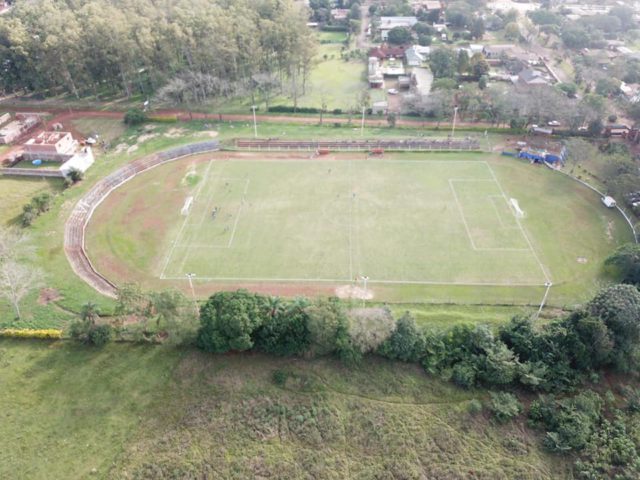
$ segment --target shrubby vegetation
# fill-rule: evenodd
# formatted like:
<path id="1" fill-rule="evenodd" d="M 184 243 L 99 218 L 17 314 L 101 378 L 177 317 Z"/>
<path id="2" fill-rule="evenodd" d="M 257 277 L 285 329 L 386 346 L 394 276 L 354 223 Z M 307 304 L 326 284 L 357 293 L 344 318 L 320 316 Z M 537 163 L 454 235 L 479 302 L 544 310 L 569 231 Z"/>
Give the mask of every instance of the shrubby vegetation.
<path id="1" fill-rule="evenodd" d="M 23 206 L 23 211 L 20 216 L 19 220 L 22 227 L 29 227 L 38 216 L 49 210 L 53 199 L 52 195 L 47 192 L 43 192 L 33 197 L 30 203 Z"/>
<path id="2" fill-rule="evenodd" d="M 335 354 L 351 362 L 360 360 L 364 354 L 373 353 L 395 360 L 422 364 L 427 371 L 444 376 L 464 388 L 480 386 L 494 388 L 517 387 L 536 392 L 558 392 L 569 391 L 603 368 L 613 368 L 622 371 L 635 371 L 640 365 L 638 342 L 640 335 L 640 292 L 631 285 L 615 285 L 602 290 L 583 308 L 541 327 L 535 327 L 531 319 L 517 316 L 495 333 L 488 326 L 457 326 L 443 333 L 421 330 L 409 313 L 394 321 L 383 311 L 375 317 L 368 317 L 357 310 L 350 314 L 336 299 L 312 302 L 302 298 L 288 301 L 275 297 L 267 297 L 242 290 L 216 293 L 201 308 L 200 317 L 201 325 L 197 338 L 197 345 L 205 351 L 217 353 L 252 350 L 287 356 L 312 352 L 316 354 Z M 374 318 L 377 328 L 361 324 Z"/>
<path id="3" fill-rule="evenodd" d="M 605 268 L 609 269 L 613 275 L 617 277 L 621 282 L 640 286 L 640 245 L 633 243 L 629 243 L 620 247 L 605 260 Z"/>
<path id="4" fill-rule="evenodd" d="M 201 308 L 201 325 L 197 338 L 197 345 L 205 351 L 218 352 L 255 350 L 282 356 L 319 355 L 334 355 L 348 365 L 362 361 L 365 354 L 374 354 L 395 360 L 421 364 L 427 372 L 449 379 L 462 388 L 482 387 L 494 390 L 485 406 L 497 422 L 507 422 L 523 413 L 523 406 L 514 393 L 515 389 L 543 394 L 531 404 L 528 415 L 531 426 L 545 431 L 544 446 L 552 452 L 577 452 L 582 455 L 575 467 L 581 478 L 596 478 L 604 472 L 622 472 L 630 478 L 640 470 L 639 442 L 627 429 L 625 415 L 632 416 L 640 409 L 640 391 L 628 387 L 623 393 L 629 404 L 628 413 L 617 412 L 615 420 L 611 422 L 606 403 L 597 393 L 579 388 L 597 378 L 603 369 L 636 373 L 640 367 L 640 293 L 634 286 L 621 284 L 602 289 L 585 307 L 544 325 L 535 325 L 530 318 L 518 316 L 494 333 L 488 326 L 457 326 L 445 332 L 436 332 L 420 329 L 408 312 L 395 321 L 384 308 L 348 310 L 336 299 L 311 301 L 301 298 L 290 301 L 243 291 L 215 293 Z M 286 383 L 286 373 L 278 372 L 274 374 L 274 382 Z M 476 403 L 469 409 L 475 414 L 481 412 L 483 406 Z"/>

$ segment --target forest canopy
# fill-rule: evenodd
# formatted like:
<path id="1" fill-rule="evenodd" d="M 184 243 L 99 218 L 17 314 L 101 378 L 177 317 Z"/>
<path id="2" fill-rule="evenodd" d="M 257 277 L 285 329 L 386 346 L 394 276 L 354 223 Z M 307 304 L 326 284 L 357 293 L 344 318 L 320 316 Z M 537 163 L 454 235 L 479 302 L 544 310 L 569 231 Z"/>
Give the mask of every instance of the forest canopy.
<path id="1" fill-rule="evenodd" d="M 138 92 L 147 95 L 172 82 L 171 94 L 180 100 L 181 95 L 189 95 L 193 101 L 203 97 L 259 90 L 261 85 L 294 81 L 304 84 L 310 69 L 315 47 L 315 40 L 306 27 L 308 12 L 290 0 L 27 0 L 18 3 L 10 13 L 0 18 L 0 62 L 2 66 L 1 85 L 5 92 L 23 90 L 49 93 L 65 93 L 80 96 L 122 92 L 128 96 Z"/>

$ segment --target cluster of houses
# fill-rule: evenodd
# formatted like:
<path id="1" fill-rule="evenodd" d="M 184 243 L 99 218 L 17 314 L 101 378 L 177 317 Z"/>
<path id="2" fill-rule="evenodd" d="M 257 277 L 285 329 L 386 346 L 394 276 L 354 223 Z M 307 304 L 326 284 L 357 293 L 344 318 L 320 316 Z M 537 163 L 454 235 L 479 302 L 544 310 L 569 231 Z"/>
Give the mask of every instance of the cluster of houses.
<path id="1" fill-rule="evenodd" d="M 74 138 L 70 132 L 56 131 L 42 131 L 22 144 L 22 151 L 6 161 L 7 167 L 0 170 L 3 175 L 20 176 L 42 176 L 68 178 L 73 171 L 85 172 L 94 162 L 94 155 L 89 145 L 82 145 Z M 29 168 L 20 168 L 25 162 Z M 56 167 L 51 168 L 52 162 Z"/>
<path id="2" fill-rule="evenodd" d="M 40 122 L 40 115 L 29 113 L 16 113 L 13 118 L 9 113 L 0 114 L 0 144 L 9 144 L 17 140 L 35 128 Z"/>
<path id="3" fill-rule="evenodd" d="M 507 65 L 502 73 L 495 73 L 489 76 L 492 80 L 510 82 L 516 87 L 526 90 L 541 86 L 556 84 L 558 80 L 542 59 L 529 57 L 515 45 L 490 45 L 470 44 L 465 46 L 458 46 L 453 49 L 457 53 L 463 50 L 471 57 L 476 54 L 482 54 L 490 65 L 495 67 Z M 426 66 L 430 55 L 434 47 L 417 45 L 403 46 L 392 46 L 384 44 L 369 51 L 368 74 L 369 87 L 374 88 L 385 88 L 385 78 L 390 77 L 398 80 L 400 88 L 409 88 L 416 83 L 412 79 L 415 69 Z"/>

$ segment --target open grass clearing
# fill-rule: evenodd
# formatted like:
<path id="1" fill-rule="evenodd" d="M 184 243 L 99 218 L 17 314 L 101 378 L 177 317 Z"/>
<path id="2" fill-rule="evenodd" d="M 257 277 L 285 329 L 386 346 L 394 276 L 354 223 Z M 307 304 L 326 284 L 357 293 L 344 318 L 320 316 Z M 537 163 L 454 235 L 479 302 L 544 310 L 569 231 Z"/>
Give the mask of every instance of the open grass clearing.
<path id="1" fill-rule="evenodd" d="M 539 479 L 564 478 L 568 470 L 558 459 L 541 451 L 540 439 L 524 429 L 520 421 L 499 427 L 482 415 L 472 417 L 465 412 L 471 398 L 484 398 L 484 392 L 464 391 L 425 375 L 418 367 L 369 358 L 361 367 L 348 369 L 330 360 L 273 359 L 262 355 L 213 356 L 161 347 L 134 347 L 113 344 L 98 352 L 64 343 L 52 344 L 1 340 L 0 345 L 0 407 L 4 413 L 0 428 L 0 477 L 38 479 L 63 478 L 212 478 L 241 479 L 258 477 L 296 479 L 314 475 L 318 478 L 444 478 Z M 277 387 L 271 377 L 276 369 L 288 374 L 286 384 Z"/>
<path id="2" fill-rule="evenodd" d="M 87 137 L 91 136 L 99 140 L 109 144 L 116 140 L 124 134 L 127 128 L 123 121 L 116 119 L 93 117 L 86 117 L 72 121 L 72 122 L 76 130 Z"/>

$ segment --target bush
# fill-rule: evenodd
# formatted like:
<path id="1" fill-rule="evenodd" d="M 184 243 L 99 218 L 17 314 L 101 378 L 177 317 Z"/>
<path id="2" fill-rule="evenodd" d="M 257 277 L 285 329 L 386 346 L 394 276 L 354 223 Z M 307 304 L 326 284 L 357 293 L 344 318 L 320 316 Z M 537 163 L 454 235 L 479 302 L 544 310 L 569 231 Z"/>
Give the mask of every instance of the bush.
<path id="1" fill-rule="evenodd" d="M 57 329 L 5 329 L 0 331 L 0 337 L 22 339 L 41 339 L 56 340 L 62 338 L 62 331 Z"/>
<path id="2" fill-rule="evenodd" d="M 80 170 L 73 168 L 69 171 L 68 175 L 67 179 L 68 179 L 71 185 L 75 184 L 79 182 L 83 179 L 84 175 L 84 173 Z"/>
<path id="3" fill-rule="evenodd" d="M 288 373 L 285 371 L 278 369 L 273 371 L 272 375 L 272 379 L 275 385 L 276 385 L 281 387 L 285 385 L 288 377 Z"/>
<path id="4" fill-rule="evenodd" d="M 69 330 L 70 336 L 75 340 L 87 345 L 102 347 L 112 339 L 113 335 L 113 328 L 109 325 L 94 325 L 91 321 L 83 320 L 79 320 L 72 323 Z"/>
<path id="5" fill-rule="evenodd" d="M 92 327 L 89 331 L 88 336 L 88 343 L 94 346 L 98 347 L 102 347 L 108 343 L 112 338 L 113 334 L 113 330 L 111 326 L 105 324 Z"/>
<path id="6" fill-rule="evenodd" d="M 494 416 L 499 422 L 505 422 L 518 416 L 522 411 L 522 405 L 518 400 L 516 396 L 507 392 L 490 392 L 491 399 L 487 406 Z"/>
<path id="7" fill-rule="evenodd" d="M 469 363 L 465 362 L 460 362 L 453 367 L 451 379 L 457 385 L 463 388 L 470 388 L 474 386 L 476 382 L 476 372 L 474 366 Z"/>
<path id="8" fill-rule="evenodd" d="M 468 413 L 472 415 L 476 415 L 482 412 L 483 408 L 483 406 L 480 400 L 476 399 L 471 399 L 468 404 L 467 409 Z"/>
<path id="9" fill-rule="evenodd" d="M 128 110 L 125 114 L 124 118 L 124 122 L 126 125 L 133 126 L 138 125 L 143 123 L 147 120 L 147 116 L 145 112 L 138 108 L 133 108 Z"/>
<path id="10" fill-rule="evenodd" d="M 298 107 L 290 106 L 279 105 L 275 106 L 268 107 L 268 112 L 273 113 L 297 113 L 316 114 L 320 113 L 320 109 L 313 107 Z"/>
<path id="11" fill-rule="evenodd" d="M 19 217 L 20 225 L 24 228 L 31 226 L 33 222 L 37 217 L 37 213 L 31 204 L 23 206 L 23 211 Z"/>

